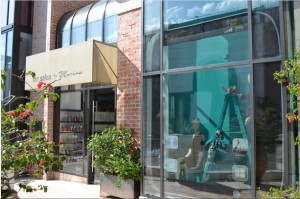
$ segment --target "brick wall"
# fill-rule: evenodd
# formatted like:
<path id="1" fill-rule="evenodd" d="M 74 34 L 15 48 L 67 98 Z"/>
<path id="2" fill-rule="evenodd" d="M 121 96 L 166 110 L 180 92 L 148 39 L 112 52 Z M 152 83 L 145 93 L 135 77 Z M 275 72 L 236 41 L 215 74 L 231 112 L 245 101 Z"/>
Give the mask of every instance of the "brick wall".
<path id="1" fill-rule="evenodd" d="M 119 21 L 118 30 L 119 28 L 118 37 L 118 45 L 121 52 L 119 55 L 118 77 L 117 98 L 117 124 L 133 129 L 135 133 L 135 137 L 140 141 L 141 125 L 141 92 L 140 88 L 141 82 L 141 10 L 137 9 L 126 13 L 120 14 L 118 19 Z"/>
<path id="2" fill-rule="evenodd" d="M 46 50 L 46 32 L 47 12 L 47 1 L 35 1 L 34 3 L 33 22 L 32 42 L 32 54 L 36 54 L 38 53 L 45 52 Z"/>

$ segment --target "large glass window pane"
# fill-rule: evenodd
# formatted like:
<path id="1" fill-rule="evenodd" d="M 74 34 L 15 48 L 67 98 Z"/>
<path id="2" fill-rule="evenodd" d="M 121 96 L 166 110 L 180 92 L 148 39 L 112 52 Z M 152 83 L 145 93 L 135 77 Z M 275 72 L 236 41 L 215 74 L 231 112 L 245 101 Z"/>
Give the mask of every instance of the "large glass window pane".
<path id="1" fill-rule="evenodd" d="M 58 34 L 57 35 L 57 48 L 63 47 L 65 46 L 69 46 L 70 44 L 70 33 L 72 20 L 74 15 L 74 11 L 66 14 L 61 18 L 58 24 L 57 29 Z"/>
<path id="2" fill-rule="evenodd" d="M 280 70 L 280 62 L 274 62 L 276 63 L 254 64 L 254 72 L 255 112 L 255 120 L 256 152 L 256 180 L 257 186 L 263 191 L 268 191 L 270 186 L 276 186 L 280 187 L 283 179 L 283 140 L 281 114 L 282 116 L 281 107 L 281 92 L 280 85 L 274 80 L 273 73 L 276 71 Z"/>
<path id="3" fill-rule="evenodd" d="M 87 19 L 87 16 L 91 6 L 93 5 L 91 4 L 89 5 L 88 5 L 84 7 L 79 9 L 76 13 L 73 20 L 72 24 L 72 28 L 81 26 L 85 24 Z"/>
<path id="4" fill-rule="evenodd" d="M 144 79 L 144 100 L 143 111 L 144 115 L 143 130 L 144 134 L 143 139 L 144 164 L 143 193 L 145 195 L 149 195 L 160 196 L 160 159 L 161 155 L 160 144 L 160 91 L 160 79 L 158 75 L 153 77 L 148 77 Z"/>
<path id="5" fill-rule="evenodd" d="M 100 1 L 99 1 L 93 5 L 88 15 L 88 20 L 87 22 L 89 23 L 93 21 L 96 21 L 100 19 L 103 19 L 104 15 L 104 11 L 107 3 L 107 0 L 102 0 Z"/>
<path id="6" fill-rule="evenodd" d="M 21 32 L 20 34 L 20 38 L 19 55 L 19 69 L 20 71 L 25 70 L 26 59 L 26 55 L 27 56 L 31 55 L 32 49 L 32 35 L 27 33 Z"/>
<path id="7" fill-rule="evenodd" d="M 72 32 L 71 36 L 72 36 L 71 44 L 74 44 L 79 43 L 85 41 L 86 35 L 85 24 L 86 26 L 87 16 L 89 11 L 92 4 L 90 4 L 78 10 L 75 15 L 72 22 Z"/>
<path id="8" fill-rule="evenodd" d="M 280 45 L 279 22 L 279 4 L 278 0 L 263 1 L 257 0 L 252 1 L 253 9 L 252 19 L 253 23 L 253 54 L 255 59 L 273 57 L 280 56 Z"/>
<path id="9" fill-rule="evenodd" d="M 293 4 L 293 13 L 294 17 L 293 17 L 292 21 L 294 28 L 295 34 L 294 32 L 295 38 L 295 46 L 300 46 L 300 1 L 294 1 Z"/>
<path id="10" fill-rule="evenodd" d="M 8 24 L 10 24 L 14 23 L 14 16 L 15 4 L 15 0 L 9 0 L 9 15 Z"/>
<path id="11" fill-rule="evenodd" d="M 250 125 L 245 121 L 249 121 L 250 104 L 249 102 L 250 96 L 249 67 L 238 67 L 234 68 L 227 68 L 207 70 L 203 70 L 198 72 L 177 74 L 169 74 L 164 76 L 164 90 L 163 94 L 164 120 L 164 141 L 165 145 L 164 152 L 164 188 L 166 197 L 175 197 L 186 198 L 190 197 L 213 198 L 236 197 L 247 198 L 251 198 L 251 173 L 252 169 L 251 158 L 251 142 Z"/>
<path id="12" fill-rule="evenodd" d="M 118 33 L 118 17 L 116 14 L 116 9 L 115 9 L 118 5 L 118 3 L 114 0 L 110 0 L 107 5 L 105 11 L 104 30 L 104 42 L 112 44 L 117 45 Z"/>
<path id="13" fill-rule="evenodd" d="M 85 25 L 81 26 L 75 28 L 72 28 L 71 40 L 71 44 L 74 44 L 79 43 L 83 41 L 85 41 Z"/>
<path id="14" fill-rule="evenodd" d="M 102 19 L 100 20 L 94 21 L 87 24 L 87 40 L 94 39 L 99 40 L 97 41 L 102 41 L 102 25 L 103 21 Z"/>
<path id="15" fill-rule="evenodd" d="M 109 0 L 109 1 L 106 7 L 105 12 L 105 18 L 109 18 L 108 17 L 116 15 L 117 14 L 116 10 L 117 12 L 116 7 L 117 7 L 119 3 L 116 2 L 116 0 Z"/>
<path id="16" fill-rule="evenodd" d="M 105 18 L 104 23 L 104 42 L 107 43 L 115 44 L 117 43 L 118 33 L 118 16 L 116 15 L 114 16 L 110 16 L 112 17 Z"/>
<path id="17" fill-rule="evenodd" d="M 164 60 L 164 69 L 171 69 L 190 66 L 201 66 L 247 60 L 249 59 L 248 40 L 248 29 L 247 4 L 247 0 L 231 1 L 220 0 L 222 1 L 166 1 L 164 12 Z"/>
<path id="18" fill-rule="evenodd" d="M 7 33 L 7 38 L 5 60 L 5 65 L 4 67 L 6 72 L 8 73 L 5 85 L 4 97 L 6 97 L 10 95 L 11 91 L 11 82 L 12 64 L 12 55 L 13 37 L 13 31 L 11 31 Z"/>
<path id="19" fill-rule="evenodd" d="M 157 1 L 147 0 L 144 3 L 144 54 L 143 52 L 144 59 L 143 57 L 144 61 L 143 71 L 146 72 L 156 71 L 160 69 L 160 22 L 161 18 L 160 14 L 161 6 L 161 1 Z"/>
<path id="20" fill-rule="evenodd" d="M 4 70 L 5 66 L 5 56 L 6 40 L 6 33 L 2 34 L 1 35 L 1 69 Z"/>
<path id="21" fill-rule="evenodd" d="M 5 70 L 5 53 L 6 45 L 5 47 L 6 43 L 6 33 L 2 34 L 1 35 L 1 70 Z M 2 98 L 0 99 L 3 99 L 3 95 L 4 93 L 1 88 L 1 96 Z"/>
<path id="22" fill-rule="evenodd" d="M 83 121 L 82 96 L 82 92 L 69 92 L 65 93 L 61 93 L 60 98 L 59 135 L 59 154 L 65 155 L 66 159 L 63 164 L 60 170 L 66 172 L 73 174 L 86 175 L 86 170 L 84 169 L 87 164 L 85 150 L 84 151 L 85 143 L 85 139 L 86 135 L 83 129 Z"/>
<path id="23" fill-rule="evenodd" d="M 1 2 L 1 21 L 0 19 L 1 23 L 1 27 L 3 27 L 7 25 L 7 21 L 8 9 L 8 0 L 4 0 L 2 1 Z"/>

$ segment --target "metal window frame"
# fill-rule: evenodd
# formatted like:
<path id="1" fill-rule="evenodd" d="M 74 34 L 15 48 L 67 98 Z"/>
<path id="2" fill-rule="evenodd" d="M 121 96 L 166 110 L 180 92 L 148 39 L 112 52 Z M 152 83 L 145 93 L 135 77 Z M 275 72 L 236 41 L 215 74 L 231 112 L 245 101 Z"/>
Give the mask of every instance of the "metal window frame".
<path id="1" fill-rule="evenodd" d="M 284 22 L 284 6 L 285 2 L 279 0 L 279 31 L 280 41 L 279 45 L 281 53 L 279 56 L 267 58 L 254 59 L 253 54 L 253 32 L 252 17 L 253 13 L 252 6 L 252 0 L 248 0 L 247 14 L 248 18 L 248 31 L 249 53 L 249 60 L 211 65 L 201 67 L 197 66 L 193 66 L 175 69 L 163 70 L 163 48 L 164 24 L 163 26 L 164 18 L 164 0 L 161 1 L 160 10 L 160 69 L 156 71 L 145 72 L 143 69 L 144 65 L 144 21 L 145 1 L 142 0 L 141 33 L 142 34 L 141 41 L 141 53 L 142 57 L 141 62 L 142 67 L 141 80 L 141 99 L 142 121 L 142 136 L 141 149 L 142 161 L 144 158 L 144 128 L 144 120 L 145 116 L 143 112 L 144 94 L 143 89 L 144 83 L 144 79 L 153 76 L 160 75 L 160 110 L 161 114 L 160 123 L 160 145 L 161 149 L 160 170 L 160 197 L 164 197 L 164 171 L 163 167 L 164 157 L 164 147 L 163 138 L 164 140 L 163 129 L 164 118 L 163 111 L 163 74 L 172 74 L 201 71 L 203 70 L 227 67 L 235 67 L 247 65 L 249 66 L 251 82 L 250 87 L 250 113 L 251 117 L 254 117 L 254 109 L 255 105 L 254 94 L 254 65 L 259 63 L 282 62 L 286 56 Z M 284 167 L 283 171 L 284 173 L 283 184 L 287 186 L 290 182 L 288 173 L 289 171 L 289 138 L 287 129 L 287 123 L 285 119 L 285 115 L 287 111 L 287 104 L 285 103 L 287 99 L 287 95 L 284 88 L 281 86 L 281 108 L 283 125 L 282 123 L 283 140 L 283 152 L 284 161 L 283 159 Z M 256 197 L 256 160 L 255 156 L 256 152 L 256 140 L 255 136 L 254 121 L 251 124 L 251 140 L 252 144 L 251 153 L 252 153 L 251 160 L 251 197 Z M 141 185 L 142 187 L 141 192 L 144 193 L 143 180 L 144 175 L 142 178 Z M 143 170 L 144 168 L 144 160 L 143 162 Z"/>
<path id="2" fill-rule="evenodd" d="M 164 41 L 163 43 L 164 33 L 164 4 L 165 0 L 161 0 L 160 13 L 160 59 L 160 70 L 159 68 L 160 74 L 160 111 L 161 115 L 160 120 L 160 154 L 160 193 L 160 197 L 164 197 L 165 192 L 164 181 L 164 149 L 164 141 L 163 143 L 164 137 L 164 131 L 163 126 L 165 118 L 164 119 L 163 108 L 163 73 L 162 75 L 163 67 L 163 49 Z"/>
<path id="3" fill-rule="evenodd" d="M 141 81 L 140 94 L 141 98 L 140 96 L 141 105 L 140 103 L 141 117 L 141 134 L 140 139 L 141 137 L 140 144 L 141 142 L 140 149 L 140 153 L 142 169 L 142 172 L 140 184 L 140 194 L 141 196 L 144 192 L 144 175 L 143 175 L 145 172 L 145 163 L 144 158 L 145 160 L 144 151 L 144 142 L 145 134 L 143 133 L 144 131 L 144 117 L 145 119 L 144 110 L 144 105 L 143 107 L 144 101 L 144 77 L 142 72 L 141 72 L 140 76 Z M 141 25 L 140 29 L 141 33 L 141 52 L 140 50 L 141 56 L 141 71 L 142 71 L 143 71 L 144 61 L 144 52 L 143 54 L 144 46 L 144 0 L 141 0 L 141 17 L 140 15 Z"/>

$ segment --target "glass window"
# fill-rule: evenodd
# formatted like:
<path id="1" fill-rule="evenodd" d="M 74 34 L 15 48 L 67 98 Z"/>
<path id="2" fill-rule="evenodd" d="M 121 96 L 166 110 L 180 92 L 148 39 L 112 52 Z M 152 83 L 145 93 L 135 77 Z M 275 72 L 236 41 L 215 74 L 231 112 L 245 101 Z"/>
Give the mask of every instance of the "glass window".
<path id="1" fill-rule="evenodd" d="M 9 15 L 8 24 L 10 24 L 14 23 L 14 16 L 15 4 L 15 0 L 9 0 Z"/>
<path id="2" fill-rule="evenodd" d="M 166 0 L 164 6 L 164 29 L 172 29 L 194 24 L 198 24 L 207 21 L 212 21 L 219 18 L 229 16 L 238 15 L 238 14 L 247 12 L 247 0 L 214 0 L 192 1 L 178 1 Z"/>
<path id="3" fill-rule="evenodd" d="M 91 4 L 82 8 L 77 11 L 72 22 L 72 35 L 71 33 L 72 38 L 71 43 L 74 44 L 84 41 L 85 41 L 86 34 L 85 25 L 87 20 L 87 16 L 91 6 L 93 5 Z"/>
<path id="4" fill-rule="evenodd" d="M 116 7 L 119 6 L 119 2 L 118 4 L 115 0 L 109 0 L 109 1 L 106 7 L 105 12 L 105 18 L 107 18 L 113 16 L 117 14 L 116 11 Z"/>
<path id="5" fill-rule="evenodd" d="M 256 0 L 252 2 L 254 8 L 252 16 L 253 20 L 253 54 L 255 59 L 273 57 L 280 56 L 280 44 L 279 21 L 279 4 L 278 0 L 262 1 Z"/>
<path id="6" fill-rule="evenodd" d="M 104 11 L 106 6 L 107 0 L 105 0 L 101 1 L 103 0 L 99 1 L 93 5 L 88 15 L 88 23 L 99 20 L 99 19 L 103 19 L 104 15 Z"/>
<path id="7" fill-rule="evenodd" d="M 300 46 L 300 2 L 298 1 L 293 1 L 293 11 L 291 11 L 293 14 L 294 15 L 292 21 L 294 29 L 293 31 L 296 31 L 294 32 L 295 38 L 295 46 Z"/>
<path id="8" fill-rule="evenodd" d="M 19 69 L 20 71 L 25 70 L 26 59 L 26 55 L 27 56 L 31 55 L 32 47 L 32 35 L 27 33 L 21 32 L 20 34 L 20 38 L 19 55 Z"/>
<path id="9" fill-rule="evenodd" d="M 5 65 L 4 67 L 6 72 L 8 73 L 5 85 L 4 97 L 6 97 L 10 95 L 11 91 L 10 84 L 11 86 L 11 82 L 12 64 L 12 55 L 13 37 L 13 31 L 9 31 L 7 34 L 6 52 L 5 53 Z"/>
<path id="10" fill-rule="evenodd" d="M 70 45 L 70 33 L 72 20 L 74 15 L 75 11 L 65 14 L 62 18 L 61 18 L 58 24 L 57 29 L 58 34 L 57 35 L 57 48 L 58 48 Z"/>
<path id="11" fill-rule="evenodd" d="M 103 23 L 104 13 L 107 2 L 107 0 L 103 0 L 98 2 L 93 5 L 88 15 L 87 28 L 87 40 L 94 39 L 99 40 L 97 41 L 102 41 L 103 33 Z"/>
<path id="12" fill-rule="evenodd" d="M 228 68 L 205 70 L 191 73 L 173 74 L 168 74 L 164 75 L 163 107 L 164 121 L 164 141 L 165 145 L 164 152 L 164 184 L 166 197 L 179 197 L 183 198 L 194 197 L 212 198 L 228 196 L 240 195 L 244 198 L 251 198 L 251 147 L 250 124 L 245 125 L 245 121 L 249 120 L 250 105 L 250 83 L 248 80 L 250 75 L 249 67 L 244 67 Z"/>
<path id="13" fill-rule="evenodd" d="M 148 194 L 160 197 L 160 157 L 161 152 L 160 147 L 160 119 L 161 115 L 160 110 L 160 80 L 159 76 L 154 76 L 152 77 L 146 77 L 144 80 L 144 103 L 143 107 L 144 119 L 143 125 L 144 133 L 144 151 L 144 179 L 143 183 L 144 185 L 143 190 L 143 194 Z"/>
<path id="14" fill-rule="evenodd" d="M 81 26 L 75 28 L 72 28 L 71 40 L 71 44 L 74 44 L 79 43 L 83 41 L 85 41 L 85 25 Z"/>
<path id="15" fill-rule="evenodd" d="M 160 14 L 161 6 L 161 1 L 157 1 L 147 0 L 145 1 L 144 2 L 144 54 L 143 52 L 144 59 L 143 57 L 144 61 L 143 71 L 146 72 L 156 71 L 160 69 L 160 22 L 161 18 Z"/>
<path id="16" fill-rule="evenodd" d="M 67 31 L 64 31 L 60 33 L 58 33 L 57 38 L 57 48 L 68 46 L 70 45 L 70 30 L 65 30 Z"/>
<path id="17" fill-rule="evenodd" d="M 280 62 L 273 63 L 255 64 L 254 67 L 254 76 L 255 108 L 254 106 L 255 114 L 255 119 L 254 121 L 256 141 L 256 178 L 257 186 L 263 191 L 268 191 L 270 185 L 280 187 L 283 180 L 283 142 L 282 125 L 281 114 L 282 116 L 281 107 L 281 90 L 280 85 L 274 80 L 273 73 L 276 71 L 280 70 Z"/>
<path id="18" fill-rule="evenodd" d="M 6 33 L 2 34 L 1 35 L 1 69 L 4 70 L 5 66 L 5 51 L 6 45 L 5 47 L 6 43 Z"/>
<path id="19" fill-rule="evenodd" d="M 104 23 L 104 42 L 107 43 L 115 44 L 117 43 L 118 35 L 118 17 L 119 16 L 116 15 L 105 18 Z"/>
<path id="20" fill-rule="evenodd" d="M 171 1 L 166 1 L 164 12 L 164 56 L 163 60 L 164 62 L 163 69 L 171 69 L 192 66 L 201 66 L 247 60 L 249 59 L 248 29 L 247 6 L 247 1 L 224 1 L 189 1 L 185 2 Z"/>
<path id="21" fill-rule="evenodd" d="M 118 5 L 118 3 L 114 0 L 110 0 L 107 5 L 105 11 L 104 30 L 104 42 L 112 44 L 117 45 L 118 31 L 118 17 L 116 14 L 116 9 L 115 9 Z"/>
<path id="22" fill-rule="evenodd" d="M 97 41 L 102 41 L 102 35 L 103 29 L 102 31 L 103 27 L 102 29 L 103 24 L 103 20 L 101 18 L 100 20 L 94 21 L 87 24 L 87 40 L 94 39 L 99 40 Z"/>
<path id="23" fill-rule="evenodd" d="M 59 131 L 59 154 L 62 154 L 66 156 L 66 159 L 63 163 L 61 170 L 67 172 L 74 174 L 85 175 L 87 174 L 85 168 L 87 163 L 86 158 L 84 147 L 85 139 L 86 135 L 83 129 L 83 121 L 82 96 L 82 92 L 67 92 L 65 93 L 61 93 L 60 98 L 60 108 Z"/>
<path id="24" fill-rule="evenodd" d="M 88 5 L 78 10 L 75 15 L 72 23 L 72 28 L 77 27 L 84 25 L 85 25 L 87 18 L 88 13 L 92 5 L 91 3 L 90 5 Z"/>
<path id="25" fill-rule="evenodd" d="M 1 35 L 1 70 L 5 70 L 5 53 L 6 45 L 5 47 L 6 43 L 6 33 L 2 34 Z M 5 98 L 4 97 L 4 93 L 1 88 L 1 99 Z"/>
<path id="26" fill-rule="evenodd" d="M 1 21 L 0 19 L 1 23 L 1 27 L 3 27 L 7 25 L 7 21 L 8 9 L 8 0 L 4 0 L 2 1 L 1 2 Z"/>

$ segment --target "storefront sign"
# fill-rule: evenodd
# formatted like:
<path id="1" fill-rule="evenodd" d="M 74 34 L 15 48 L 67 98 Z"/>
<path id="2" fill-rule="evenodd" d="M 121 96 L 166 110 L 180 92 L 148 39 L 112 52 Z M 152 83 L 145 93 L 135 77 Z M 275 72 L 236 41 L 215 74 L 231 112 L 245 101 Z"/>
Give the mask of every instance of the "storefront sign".
<path id="1" fill-rule="evenodd" d="M 78 84 L 95 82 L 109 84 L 117 84 L 117 76 L 118 50 L 116 47 L 92 40 L 84 42 L 75 45 L 62 48 L 39 54 L 28 56 L 26 60 L 26 71 L 32 71 L 36 73 L 35 79 L 28 75 L 26 78 L 28 85 L 24 86 L 26 90 L 30 90 L 34 89 L 39 81 L 43 81 L 48 83 L 52 83 L 54 87 Z"/>

